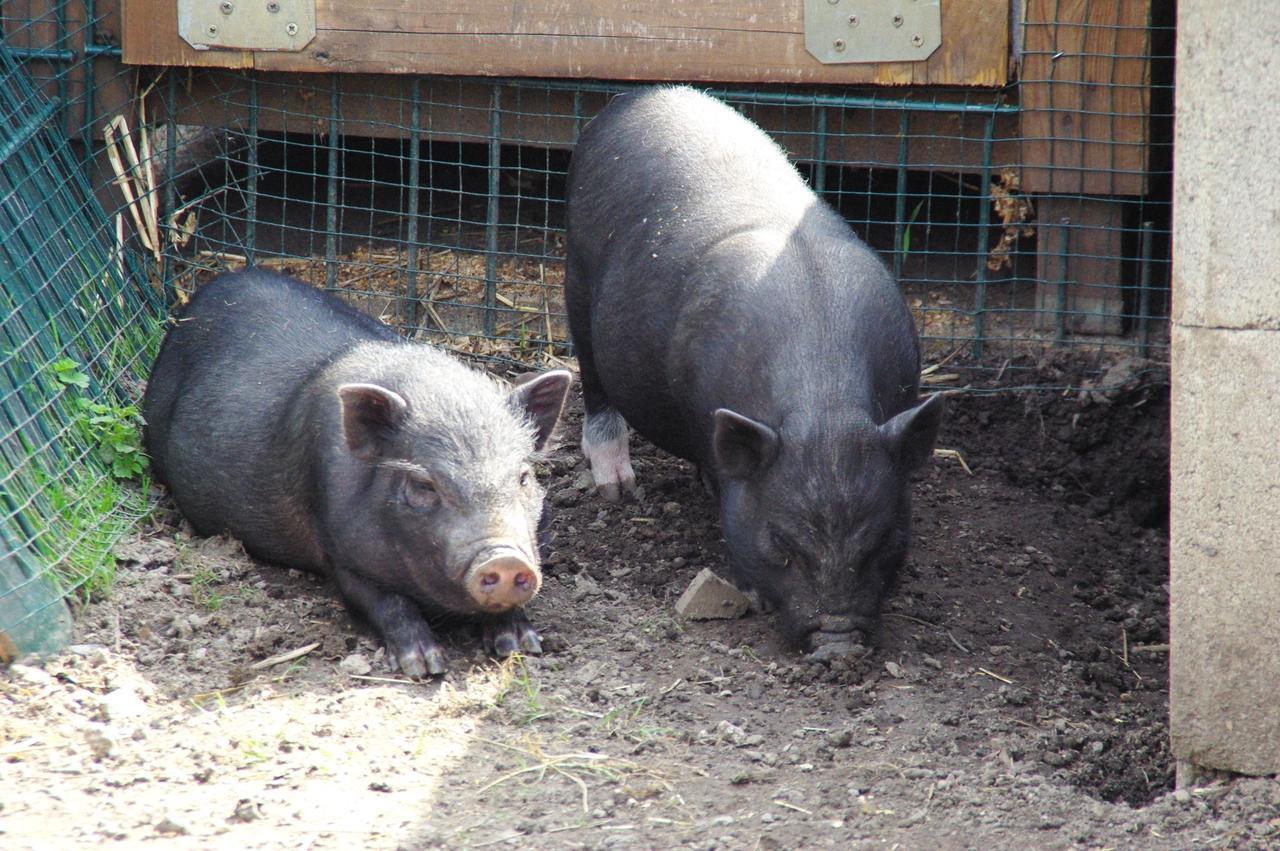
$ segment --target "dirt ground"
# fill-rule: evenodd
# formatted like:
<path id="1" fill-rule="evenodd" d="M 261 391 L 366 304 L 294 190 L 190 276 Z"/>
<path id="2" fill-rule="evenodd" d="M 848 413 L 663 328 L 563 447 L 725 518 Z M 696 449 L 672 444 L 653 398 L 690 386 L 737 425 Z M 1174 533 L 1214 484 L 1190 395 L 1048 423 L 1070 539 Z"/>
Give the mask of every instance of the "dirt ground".
<path id="1" fill-rule="evenodd" d="M 554 514 L 544 590 L 529 610 L 544 638 L 545 656 L 498 663 L 485 658 L 470 627 L 444 632 L 452 670 L 441 680 L 417 684 L 391 677 L 369 629 L 351 620 L 324 581 L 250 561 L 231 540 L 192 538 L 169 508 L 120 550 L 116 593 L 80 613 L 78 644 L 60 656 L 0 673 L 0 845 L 6 849 L 63 847 L 338 848 L 1264 848 L 1280 844 L 1280 782 L 1245 778 L 1174 792 L 1167 738 L 1167 373 L 1120 367 L 1109 392 L 1001 392 L 986 372 L 952 402 L 939 445 L 961 451 L 971 474 L 952 458 L 937 458 L 916 482 L 915 544 L 908 569 L 887 608 L 878 647 L 865 658 L 813 664 L 781 648 L 767 617 L 681 623 L 672 604 L 697 571 L 724 563 L 713 507 L 689 467 L 632 438 L 641 499 L 610 506 L 591 493 L 577 447 L 579 414 L 574 410 L 542 472 Z M 1068 362 L 1025 365 L 1041 384 L 1063 386 L 1081 379 Z"/>

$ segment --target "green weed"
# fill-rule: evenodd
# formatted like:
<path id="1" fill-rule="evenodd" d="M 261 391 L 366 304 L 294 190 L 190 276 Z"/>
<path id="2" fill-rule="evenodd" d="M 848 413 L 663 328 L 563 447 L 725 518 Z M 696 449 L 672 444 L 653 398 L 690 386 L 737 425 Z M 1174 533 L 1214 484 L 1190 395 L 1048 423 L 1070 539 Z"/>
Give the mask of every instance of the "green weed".
<path id="1" fill-rule="evenodd" d="M 246 766 L 268 761 L 273 755 L 272 749 L 265 743 L 253 738 L 247 738 L 240 743 L 240 750 Z"/>
<path id="2" fill-rule="evenodd" d="M 907 221 L 903 232 L 901 252 L 904 263 L 910 253 L 912 226 L 920 213 L 925 201 L 921 200 L 915 207 L 911 213 Z"/>
<path id="3" fill-rule="evenodd" d="M 517 653 L 509 657 L 502 664 L 500 684 L 493 700 L 495 706 L 503 706 L 514 714 L 518 723 L 522 725 L 531 725 L 540 720 L 551 716 L 551 712 L 541 699 L 539 684 L 533 680 L 521 654 Z"/>
<path id="4" fill-rule="evenodd" d="M 641 626 L 642 632 L 651 639 L 662 641 L 669 640 L 685 632 L 684 624 L 679 620 L 669 616 L 663 615 L 645 621 Z"/>
<path id="5" fill-rule="evenodd" d="M 82 601 L 104 598 L 110 591 L 115 580 L 115 559 L 110 549 L 153 510 L 149 477 L 143 475 L 137 485 L 121 483 L 112 477 L 83 467 L 69 469 L 62 477 L 55 479 L 42 471 L 35 471 L 39 491 L 48 505 L 44 518 L 47 533 L 35 538 L 34 544 L 53 569 L 64 589 L 77 592 Z"/>
<path id="6" fill-rule="evenodd" d="M 675 731 L 671 728 L 638 723 L 650 701 L 649 697 L 639 696 L 613 707 L 603 715 L 596 726 L 601 733 L 608 737 L 622 738 L 637 744 L 655 739 L 673 736 Z"/>
<path id="7" fill-rule="evenodd" d="M 226 594 L 217 588 L 219 579 L 208 566 L 201 565 L 193 572 L 190 584 L 193 603 L 209 612 L 214 612 L 221 608 L 226 600 Z"/>
<path id="8" fill-rule="evenodd" d="M 135 479 L 142 475 L 147 466 L 147 460 L 141 448 L 142 419 L 136 406 L 95 402 L 78 392 L 68 399 L 73 428 L 115 478 L 124 480 Z M 69 358 L 63 358 L 51 364 L 54 380 L 66 391 L 84 391 L 89 387 L 90 379 L 77 362 Z"/>
<path id="9" fill-rule="evenodd" d="M 50 364 L 47 373 L 62 403 L 66 418 L 57 450 L 28 451 L 28 475 L 17 483 L 31 487 L 30 501 L 40 509 L 27 518 L 32 545 L 52 568 L 62 587 L 86 601 L 106 596 L 115 582 L 115 561 L 110 548 L 152 510 L 147 460 L 141 448 L 141 418 L 136 406 L 94 401 L 86 394 L 92 387 L 92 378 L 76 360 L 64 357 Z M 18 435 L 26 445 L 25 435 Z"/>

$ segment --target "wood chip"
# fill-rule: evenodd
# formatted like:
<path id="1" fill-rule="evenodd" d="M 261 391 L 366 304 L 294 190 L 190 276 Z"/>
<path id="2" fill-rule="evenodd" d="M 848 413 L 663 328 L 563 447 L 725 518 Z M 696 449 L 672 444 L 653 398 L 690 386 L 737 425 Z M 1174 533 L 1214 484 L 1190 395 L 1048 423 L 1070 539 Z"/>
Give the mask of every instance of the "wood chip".
<path id="1" fill-rule="evenodd" d="M 311 652 L 320 646 L 320 642 L 315 642 L 297 649 L 275 655 L 254 663 L 249 666 L 250 670 L 262 670 L 284 662 L 288 662 L 301 657 Z"/>

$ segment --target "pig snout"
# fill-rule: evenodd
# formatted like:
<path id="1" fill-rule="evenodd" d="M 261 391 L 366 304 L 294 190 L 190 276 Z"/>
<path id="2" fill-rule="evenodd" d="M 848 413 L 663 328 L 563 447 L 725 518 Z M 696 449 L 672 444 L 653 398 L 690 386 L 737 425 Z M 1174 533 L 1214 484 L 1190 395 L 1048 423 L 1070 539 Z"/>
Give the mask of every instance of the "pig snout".
<path id="1" fill-rule="evenodd" d="M 856 615 L 843 615 L 823 614 L 810 624 L 812 628 L 807 637 L 812 657 L 817 659 L 828 658 L 856 653 L 863 649 L 863 644 L 868 641 L 874 627 L 873 619 Z"/>
<path id="2" fill-rule="evenodd" d="M 537 566 L 518 551 L 510 548 L 497 548 L 481 554 L 473 562 L 464 579 L 465 588 L 470 597 L 485 611 L 499 612 L 522 606 L 536 595 L 540 587 L 541 578 Z"/>
<path id="3" fill-rule="evenodd" d="M 815 645 L 854 640 L 858 638 L 860 633 L 866 633 L 870 631 L 873 625 L 870 618 L 853 615 L 842 615 L 824 614 L 818 618 L 810 635 L 810 642 Z"/>

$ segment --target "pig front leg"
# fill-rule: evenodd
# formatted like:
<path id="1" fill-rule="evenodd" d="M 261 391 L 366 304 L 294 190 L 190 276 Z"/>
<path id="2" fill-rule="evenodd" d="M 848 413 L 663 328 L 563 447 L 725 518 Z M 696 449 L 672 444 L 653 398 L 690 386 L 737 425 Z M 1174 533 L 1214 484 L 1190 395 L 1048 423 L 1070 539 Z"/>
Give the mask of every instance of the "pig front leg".
<path id="1" fill-rule="evenodd" d="M 593 479 L 598 491 L 608 501 L 618 501 L 624 492 L 635 492 L 635 475 L 630 461 L 627 428 L 625 421 L 619 412 L 611 406 L 606 406 L 592 413 L 588 403 L 588 412 L 583 425 L 582 450 L 590 465 Z"/>
<path id="2" fill-rule="evenodd" d="M 485 649 L 489 654 L 501 658 L 507 657 L 518 651 L 532 655 L 540 655 L 542 651 L 540 638 L 522 609 L 512 609 L 511 611 L 485 621 L 482 627 L 482 636 Z"/>
<path id="3" fill-rule="evenodd" d="M 361 615 L 371 623 L 383 639 L 392 671 L 399 670 L 414 679 L 443 674 L 446 669 L 443 651 L 415 602 L 405 596 L 391 592 L 346 570 L 336 569 L 334 574 L 342 596 Z"/>

